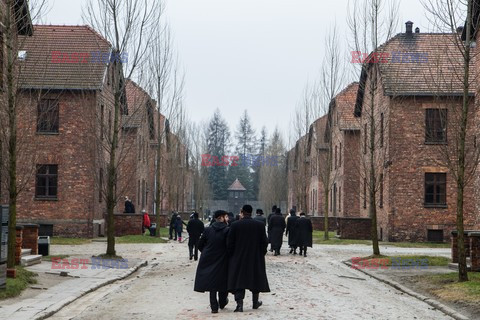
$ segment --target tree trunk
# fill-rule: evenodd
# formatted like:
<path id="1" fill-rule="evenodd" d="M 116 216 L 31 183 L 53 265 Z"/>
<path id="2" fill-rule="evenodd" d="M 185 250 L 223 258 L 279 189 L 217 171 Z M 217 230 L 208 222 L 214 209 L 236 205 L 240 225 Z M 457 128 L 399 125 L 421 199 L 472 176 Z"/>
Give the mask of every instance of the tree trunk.
<path id="1" fill-rule="evenodd" d="M 9 137 L 8 149 L 9 151 L 9 165 L 8 169 L 9 183 L 9 209 L 8 244 L 7 267 L 10 268 L 15 268 L 16 230 L 16 217 L 17 213 L 16 209 L 17 199 L 17 174 L 16 170 L 17 158 L 17 114 L 15 97 L 14 68 L 14 59 L 13 52 L 15 48 L 13 46 L 13 31 L 11 17 L 12 13 L 11 11 L 12 5 L 11 1 L 7 1 L 5 16 L 5 29 L 7 52 L 7 93 L 8 97 Z"/>
<path id="2" fill-rule="evenodd" d="M 463 99 L 460 129 L 460 134 L 458 148 L 458 166 L 457 189 L 457 217 L 456 221 L 458 234 L 457 240 L 458 256 L 458 262 L 459 272 L 458 276 L 459 282 L 468 281 L 468 277 L 464 239 L 464 218 L 463 214 L 464 198 L 465 176 L 465 142 L 468 117 L 469 103 L 469 78 L 470 54 L 472 10 L 472 1 L 469 0 L 467 4 L 467 12 L 466 35 L 464 61 Z"/>
<path id="3" fill-rule="evenodd" d="M 329 207 L 328 202 L 329 194 L 328 185 L 326 189 L 324 185 L 325 192 L 324 193 L 324 240 L 329 240 L 329 231 L 328 233 L 329 227 L 329 218 L 328 209 Z"/>
<path id="4" fill-rule="evenodd" d="M 110 157 L 108 167 L 107 199 L 107 218 L 108 222 L 107 239 L 107 247 L 106 256 L 116 256 L 115 245 L 115 237 L 114 214 L 117 194 L 116 193 L 117 174 L 116 161 L 116 155 L 118 144 L 119 121 L 119 117 L 121 105 L 121 97 L 123 88 L 121 76 L 121 65 L 114 61 L 114 74 L 116 75 L 114 81 L 115 85 L 114 100 L 114 116 L 113 129 L 110 152 Z M 115 53 L 119 55 L 119 52 Z"/>
<path id="5" fill-rule="evenodd" d="M 376 133 L 375 122 L 375 86 L 374 81 L 376 81 L 376 77 L 373 77 L 373 81 L 371 81 L 370 89 L 371 103 L 370 113 L 369 117 L 370 123 L 370 164 L 369 199 L 369 213 L 371 220 L 371 235 L 373 251 L 373 255 L 380 255 L 379 245 L 378 240 L 377 219 L 376 196 L 376 179 L 375 156 L 376 149 L 375 142 L 376 144 L 375 137 Z"/>

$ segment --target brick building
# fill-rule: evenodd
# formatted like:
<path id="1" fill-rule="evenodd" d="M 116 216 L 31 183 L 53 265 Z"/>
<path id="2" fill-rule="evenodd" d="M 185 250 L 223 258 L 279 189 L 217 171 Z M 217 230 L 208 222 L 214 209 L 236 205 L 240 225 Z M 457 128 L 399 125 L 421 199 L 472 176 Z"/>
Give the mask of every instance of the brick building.
<path id="1" fill-rule="evenodd" d="M 114 105 L 113 80 L 115 63 L 111 59 L 111 45 L 89 26 L 34 26 L 34 37 L 22 39 L 19 85 L 22 90 L 18 100 L 23 112 L 19 115 L 19 144 L 22 150 L 18 158 L 19 183 L 23 189 L 18 197 L 18 222 L 36 223 L 50 228 L 54 235 L 91 237 L 102 233 L 105 222 L 106 207 L 105 200 L 109 144 L 112 138 Z M 126 194 L 133 200 L 138 215 L 143 208 L 150 213 L 156 212 L 154 206 L 156 170 L 156 148 L 158 144 L 158 126 L 166 127 L 163 114 L 159 119 L 155 101 L 142 88 L 132 81 L 121 79 L 126 84 L 121 100 L 121 122 L 117 154 L 117 186 L 118 205 L 114 212 L 120 213 L 124 212 L 123 198 Z M 162 136 L 162 183 L 165 187 L 161 211 L 187 209 L 187 201 L 192 191 L 187 149 L 175 134 L 168 132 Z"/>
<path id="2" fill-rule="evenodd" d="M 307 165 L 307 191 L 306 212 L 313 216 L 324 216 L 324 210 L 325 197 L 324 190 L 324 175 L 330 173 L 325 168 L 325 163 L 328 157 L 328 150 L 329 146 L 325 139 L 325 133 L 327 121 L 327 116 L 324 115 L 311 124 L 307 138 L 306 167 Z"/>
<path id="3" fill-rule="evenodd" d="M 158 140 L 158 114 L 156 108 L 156 103 L 147 92 L 131 80 L 127 80 L 126 84 L 127 100 L 129 112 L 128 115 L 123 115 L 122 120 L 122 138 L 125 145 L 128 149 L 125 153 L 125 158 L 121 165 L 120 171 L 124 172 L 124 180 L 121 184 L 124 188 L 123 193 L 131 199 L 136 208 L 137 213 L 144 209 L 150 213 L 154 213 L 155 186 L 156 162 L 156 148 Z M 165 117 L 160 114 L 160 123 L 163 131 Z M 167 207 L 165 198 L 163 207 Z M 162 149 L 165 149 L 162 144 Z"/>
<path id="4" fill-rule="evenodd" d="M 463 87 L 458 74 L 463 74 L 462 57 L 455 44 L 459 34 L 435 34 L 412 32 L 412 23 L 408 22 L 406 32 L 397 35 L 380 47 L 378 51 L 390 54 L 387 63 L 371 63 L 364 65 L 360 81 L 355 110 L 355 115 L 361 118 L 361 160 L 358 164 L 366 168 L 370 166 L 370 153 L 374 155 L 376 205 L 380 239 L 392 241 L 445 241 L 456 227 L 456 181 L 448 164 L 454 152 L 459 110 L 461 111 Z M 372 184 L 369 170 L 361 170 L 359 199 L 361 215 L 368 216 L 369 200 L 368 194 Z M 475 227 L 474 189 L 470 182 L 465 189 L 465 229 Z M 467 150 L 474 150 L 476 145 L 474 134 L 467 134 Z M 371 147 L 372 129 L 375 129 L 373 153 Z M 474 102 L 474 89 L 470 92 L 472 107 Z"/>
<path id="5" fill-rule="evenodd" d="M 331 148 L 330 188 L 329 197 L 329 215 L 336 217 L 359 217 L 360 215 L 358 185 L 359 185 L 360 167 L 358 166 L 359 154 L 360 121 L 354 117 L 354 111 L 358 88 L 358 83 L 351 83 L 330 102 L 328 114 L 328 122 L 326 126 L 326 131 L 327 139 Z"/>
<path id="6" fill-rule="evenodd" d="M 20 136 L 18 141 L 24 153 L 18 160 L 19 173 L 23 176 L 23 189 L 18 198 L 18 221 L 35 223 L 53 226 L 53 234 L 58 235 L 91 236 L 99 229 L 93 225 L 100 225 L 104 222 L 105 203 L 102 199 L 106 158 L 102 146 L 109 138 L 112 129 L 113 97 L 112 86 L 113 64 L 92 61 L 93 52 L 111 53 L 111 45 L 89 26 L 43 26 L 35 25 L 33 36 L 23 39 L 21 49 L 24 53 L 24 57 L 20 63 L 19 85 L 22 90 L 17 103 L 22 106 L 23 112 L 17 116 Z M 121 113 L 128 113 L 125 105 Z M 53 59 L 60 54 L 63 59 Z"/>
<path id="7" fill-rule="evenodd" d="M 297 210 L 297 212 L 303 211 L 307 211 L 307 187 L 309 180 L 309 175 L 306 160 L 306 152 L 307 134 L 298 140 L 293 148 L 287 152 L 287 182 L 288 186 L 287 199 L 287 204 L 288 208 L 293 208 Z"/>

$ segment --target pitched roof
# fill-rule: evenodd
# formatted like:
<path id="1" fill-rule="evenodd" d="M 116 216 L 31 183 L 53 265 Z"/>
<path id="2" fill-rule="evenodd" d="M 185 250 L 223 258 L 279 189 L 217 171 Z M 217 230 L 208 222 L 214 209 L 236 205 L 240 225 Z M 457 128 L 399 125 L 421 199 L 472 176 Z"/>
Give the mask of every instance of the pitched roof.
<path id="1" fill-rule="evenodd" d="M 122 115 L 123 128 L 137 128 L 141 126 L 143 121 L 147 121 L 146 103 L 151 100 L 151 99 L 147 92 L 136 83 L 128 78 L 126 81 L 126 90 L 128 111 L 128 115 Z"/>
<path id="2" fill-rule="evenodd" d="M 358 82 L 355 82 L 350 84 L 343 90 L 333 99 L 335 104 L 336 109 L 338 114 L 338 123 L 340 130 L 360 130 L 359 120 L 355 119 L 354 112 L 356 99 L 359 85 Z"/>
<path id="3" fill-rule="evenodd" d="M 378 70 L 380 79 L 383 85 L 385 96 L 461 96 L 463 92 L 463 55 L 456 45 L 456 41 L 461 41 L 459 33 L 414 33 L 410 34 L 402 33 L 397 35 L 378 48 L 378 52 L 386 55 L 384 63 L 365 63 L 362 68 L 355 112 L 356 116 L 361 113 L 364 91 L 368 75 L 374 70 Z M 473 62 L 470 69 L 470 79 L 474 79 L 475 72 Z M 472 96 L 474 86 L 470 86 Z"/>
<path id="4" fill-rule="evenodd" d="M 246 189 L 244 187 L 237 178 L 228 189 L 230 191 L 245 191 Z"/>
<path id="5" fill-rule="evenodd" d="M 26 59 L 19 62 L 21 68 L 19 79 L 21 88 L 28 89 L 65 89 L 94 90 L 102 88 L 107 70 L 108 64 L 97 57 L 97 53 L 110 54 L 111 46 L 108 41 L 88 26 L 55 26 L 35 25 L 33 37 L 19 37 L 20 49 L 26 51 Z"/>
<path id="6" fill-rule="evenodd" d="M 314 146 L 318 149 L 328 149 L 328 144 L 325 138 L 325 132 L 327 124 L 327 115 L 324 115 L 313 122 L 310 126 L 309 131 L 307 136 L 307 156 L 310 156 L 312 145 L 315 140 L 315 144 Z M 305 136 L 299 141 L 302 145 L 302 140 Z"/>

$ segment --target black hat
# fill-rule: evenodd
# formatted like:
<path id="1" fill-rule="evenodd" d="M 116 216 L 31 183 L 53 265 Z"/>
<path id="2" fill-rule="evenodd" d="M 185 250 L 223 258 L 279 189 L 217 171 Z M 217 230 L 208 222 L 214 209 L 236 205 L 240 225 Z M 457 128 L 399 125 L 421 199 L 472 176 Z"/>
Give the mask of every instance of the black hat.
<path id="1" fill-rule="evenodd" d="M 227 215 L 229 214 L 226 211 L 222 210 L 218 210 L 214 212 L 214 218 L 216 219 L 222 216 Z"/>

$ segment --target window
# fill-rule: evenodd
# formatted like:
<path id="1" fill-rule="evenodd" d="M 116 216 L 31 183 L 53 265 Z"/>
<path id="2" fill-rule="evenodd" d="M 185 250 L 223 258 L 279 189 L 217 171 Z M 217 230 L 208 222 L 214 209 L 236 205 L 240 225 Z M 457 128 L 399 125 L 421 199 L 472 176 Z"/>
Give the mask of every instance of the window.
<path id="1" fill-rule="evenodd" d="M 57 198 L 58 180 L 58 165 L 37 165 L 36 180 L 36 185 L 35 194 L 36 198 L 55 199 Z"/>
<path id="2" fill-rule="evenodd" d="M 141 201 L 142 205 L 141 204 L 143 210 L 144 207 L 145 209 L 146 199 L 146 184 L 145 180 L 142 180 L 142 203 Z"/>
<path id="3" fill-rule="evenodd" d="M 142 149 L 142 139 L 143 138 L 139 137 L 138 142 L 138 161 L 142 160 L 141 159 Z"/>
<path id="4" fill-rule="evenodd" d="M 384 197 L 383 192 L 384 194 L 384 175 L 382 174 L 380 174 L 380 192 L 379 207 L 382 208 L 383 208 L 383 203 Z"/>
<path id="5" fill-rule="evenodd" d="M 364 154 L 368 153 L 367 152 L 367 125 L 365 122 L 364 127 L 364 133 L 363 131 L 364 139 Z"/>
<path id="6" fill-rule="evenodd" d="M 330 213 L 332 211 L 332 207 L 333 199 L 332 200 L 333 195 L 333 191 L 331 189 L 330 192 L 330 204 L 329 209 Z"/>
<path id="7" fill-rule="evenodd" d="M 101 139 L 103 142 L 104 138 L 104 105 L 101 105 L 100 123 L 100 133 Z"/>
<path id="8" fill-rule="evenodd" d="M 364 178 L 363 199 L 363 208 L 366 209 L 367 205 L 367 182 L 366 178 Z"/>
<path id="9" fill-rule="evenodd" d="M 383 147 L 384 145 L 384 115 L 385 114 L 381 113 L 380 118 L 380 147 Z"/>
<path id="10" fill-rule="evenodd" d="M 428 229 L 427 232 L 427 241 L 430 242 L 443 242 L 444 240 L 443 230 L 432 230 Z"/>
<path id="11" fill-rule="evenodd" d="M 339 167 L 343 166 L 342 165 L 342 143 L 340 143 L 339 152 Z"/>
<path id="12" fill-rule="evenodd" d="M 59 129 L 59 105 L 58 100 L 54 99 L 42 99 L 39 103 L 37 109 L 38 114 L 37 115 L 37 132 L 42 133 L 58 133 Z"/>
<path id="13" fill-rule="evenodd" d="M 143 141 L 143 161 L 146 162 L 147 144 L 144 139 Z"/>
<path id="14" fill-rule="evenodd" d="M 100 168 L 99 171 L 99 202 L 102 203 L 103 199 L 103 183 L 104 175 L 103 168 Z"/>
<path id="15" fill-rule="evenodd" d="M 137 200 L 136 202 L 138 206 L 140 205 L 141 193 L 141 189 L 140 180 L 138 180 L 137 183 Z"/>
<path id="16" fill-rule="evenodd" d="M 339 187 L 338 192 L 338 211 L 341 212 L 341 189 L 342 191 L 341 187 Z"/>
<path id="17" fill-rule="evenodd" d="M 446 173 L 425 173 L 425 207 L 446 207 Z"/>
<path id="18" fill-rule="evenodd" d="M 109 110 L 108 121 L 108 133 L 109 137 L 111 137 L 112 131 L 112 112 L 113 111 Z"/>
<path id="19" fill-rule="evenodd" d="M 334 155 L 335 159 L 334 157 L 335 165 L 335 169 L 337 169 L 337 146 L 335 146 L 335 157 Z"/>
<path id="20" fill-rule="evenodd" d="M 447 142 L 447 109 L 426 109 L 426 120 L 425 125 L 426 123 L 425 142 L 428 143 L 443 143 Z"/>

